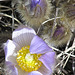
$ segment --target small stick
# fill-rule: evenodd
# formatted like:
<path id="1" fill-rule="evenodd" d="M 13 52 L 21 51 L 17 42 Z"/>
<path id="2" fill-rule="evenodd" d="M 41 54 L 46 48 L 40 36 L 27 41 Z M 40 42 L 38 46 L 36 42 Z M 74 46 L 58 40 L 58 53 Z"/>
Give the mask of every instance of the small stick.
<path id="1" fill-rule="evenodd" d="M 56 68 L 68 57 L 67 55 L 65 58 L 64 56 L 64 59 L 59 62 L 55 67 Z"/>
<path id="2" fill-rule="evenodd" d="M 65 67 L 71 55 L 74 51 L 74 49 L 68 56 L 67 60 L 66 61 L 63 66 L 63 69 Z"/>
<path id="3" fill-rule="evenodd" d="M 58 14 L 58 8 L 56 8 L 56 13 L 53 26 L 52 29 L 51 37 L 52 37 L 55 31 L 57 23 L 56 22 L 56 18 Z"/>
<path id="4" fill-rule="evenodd" d="M 55 18 L 51 18 L 53 19 L 49 19 L 43 22 L 42 25 L 48 22 L 49 21 L 51 21 L 55 19 Z M 60 17 L 56 17 L 57 20 L 58 19 L 62 17 Z"/>
<path id="5" fill-rule="evenodd" d="M 69 53 L 67 52 L 66 53 L 64 51 L 62 51 L 54 47 L 47 45 L 52 48 L 54 50 L 62 53 L 59 54 L 61 57 L 62 55 L 66 54 L 66 55 L 69 55 Z M 75 55 L 71 54 L 72 57 L 75 57 Z M 59 56 L 56 57 L 59 58 Z M 61 55 L 60 54 L 61 54 Z"/>
<path id="6" fill-rule="evenodd" d="M 12 16 L 2 13 L 0 13 L 1 16 L 5 16 L 11 18 L 12 18 Z M 17 19 L 15 18 L 13 19 L 16 21 L 21 25 L 23 24 Z"/>
<path id="7" fill-rule="evenodd" d="M 75 49 L 75 46 L 73 46 L 64 51 L 64 53 L 66 53 L 73 50 L 74 47 Z M 62 55 L 62 54 L 61 52 L 58 56 L 57 54 L 57 58 L 61 57 Z"/>

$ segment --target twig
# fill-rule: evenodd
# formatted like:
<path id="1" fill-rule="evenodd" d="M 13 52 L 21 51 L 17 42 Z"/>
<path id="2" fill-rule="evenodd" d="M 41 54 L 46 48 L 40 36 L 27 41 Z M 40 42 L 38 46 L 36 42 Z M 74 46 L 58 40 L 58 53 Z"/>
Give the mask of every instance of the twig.
<path id="1" fill-rule="evenodd" d="M 12 12 L 12 8 L 6 6 L 0 5 L 0 8 L 5 8 L 4 10 L 2 9 L 0 11 L 7 11 L 11 10 Z"/>
<path id="2" fill-rule="evenodd" d="M 56 8 L 56 13 L 53 26 L 52 28 L 51 37 L 52 37 L 55 31 L 57 23 L 56 22 L 56 18 L 58 14 L 58 8 Z"/>
<path id="3" fill-rule="evenodd" d="M 39 33 L 41 26 L 42 26 L 49 21 L 51 21 L 55 19 L 55 18 L 51 18 L 53 19 L 49 19 L 45 21 L 44 21 L 38 29 L 37 34 Z M 60 17 L 56 17 L 57 20 L 58 19 L 62 17 Z"/>
<path id="4" fill-rule="evenodd" d="M 13 33 L 14 25 L 14 18 L 13 9 L 12 11 L 12 31 Z"/>
<path id="5" fill-rule="evenodd" d="M 68 47 L 73 36 L 73 33 L 72 35 L 71 33 L 70 38 L 67 43 L 65 50 L 69 48 Z"/>
<path id="6" fill-rule="evenodd" d="M 55 18 L 51 18 L 53 19 L 49 19 L 43 22 L 42 25 L 48 22 L 49 21 L 51 21 L 55 19 Z M 62 17 L 60 17 L 56 17 L 57 20 L 58 19 Z"/>
<path id="7" fill-rule="evenodd" d="M 2 13 L 0 13 L 1 16 L 5 16 L 11 18 L 12 18 L 12 16 Z M 14 18 L 14 20 L 18 22 L 18 23 L 22 25 L 22 24 L 18 19 Z"/>
<path id="8" fill-rule="evenodd" d="M 74 51 L 73 49 L 72 53 L 71 51 L 69 55 L 68 53 L 68 57 L 63 66 L 63 69 L 65 67 L 71 55 Z"/>
<path id="9" fill-rule="evenodd" d="M 55 67 L 56 68 L 68 57 L 67 55 L 65 58 L 64 56 L 64 59 L 59 62 Z"/>
<path id="10" fill-rule="evenodd" d="M 73 46 L 69 48 L 64 51 L 64 53 L 70 52 L 69 51 L 73 50 L 74 47 L 75 49 L 75 46 Z M 63 53 L 59 53 L 61 54 L 57 55 L 57 58 L 61 57 L 63 54 Z"/>
<path id="11" fill-rule="evenodd" d="M 1 22 L 7 26 L 8 24 L 1 20 L 0 21 Z"/>
<path id="12" fill-rule="evenodd" d="M 69 53 L 67 52 L 65 53 L 65 52 L 58 49 L 50 45 L 48 45 L 49 47 L 56 51 L 61 52 L 60 54 L 63 54 L 61 56 L 65 54 L 67 55 L 69 55 Z M 72 57 L 75 57 L 75 55 L 71 54 Z"/>

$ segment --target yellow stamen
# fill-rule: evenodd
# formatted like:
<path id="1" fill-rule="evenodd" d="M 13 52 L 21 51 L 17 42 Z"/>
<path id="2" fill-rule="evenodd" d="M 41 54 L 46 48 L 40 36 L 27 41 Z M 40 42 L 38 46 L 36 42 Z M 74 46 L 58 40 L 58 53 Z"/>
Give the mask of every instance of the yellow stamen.
<path id="1" fill-rule="evenodd" d="M 42 55 L 40 54 L 30 54 L 29 48 L 31 47 L 29 46 L 24 46 L 26 47 L 22 47 L 22 49 L 18 51 L 17 55 L 17 59 L 16 59 L 18 64 L 21 68 L 21 69 L 26 71 L 27 72 L 35 71 L 39 69 L 42 65 L 42 62 L 37 59 Z"/>

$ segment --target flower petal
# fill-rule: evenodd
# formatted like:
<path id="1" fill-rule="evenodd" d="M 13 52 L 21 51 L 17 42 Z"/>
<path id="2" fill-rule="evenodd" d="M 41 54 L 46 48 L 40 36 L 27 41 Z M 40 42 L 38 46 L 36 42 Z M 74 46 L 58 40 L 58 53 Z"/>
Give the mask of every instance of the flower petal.
<path id="1" fill-rule="evenodd" d="M 30 72 L 28 75 L 44 75 L 40 73 L 41 72 L 35 71 Z"/>
<path id="2" fill-rule="evenodd" d="M 18 75 L 28 75 L 28 72 L 26 72 L 23 70 L 17 65 L 16 66 L 16 67 L 18 71 Z"/>
<path id="3" fill-rule="evenodd" d="M 20 45 L 22 47 L 26 45 L 26 46 L 29 45 L 30 45 L 31 41 L 34 36 L 35 34 L 36 36 L 36 32 L 31 28 L 27 28 L 29 27 L 23 26 L 22 25 L 14 31 L 13 32 L 12 37 L 13 41 L 14 41 Z"/>
<path id="4" fill-rule="evenodd" d="M 7 61 L 5 63 L 5 74 L 8 75 L 18 75 L 18 73 L 17 69 L 11 62 Z"/>
<path id="5" fill-rule="evenodd" d="M 52 72 L 49 70 L 43 65 L 37 70 L 44 75 L 52 75 Z"/>
<path id="6" fill-rule="evenodd" d="M 42 54 L 46 52 L 52 51 L 52 50 L 41 38 L 36 35 L 36 37 L 35 35 L 31 42 L 30 48 L 30 52 L 33 54 L 34 53 L 41 53 Z"/>
<path id="7" fill-rule="evenodd" d="M 46 67 L 47 68 L 50 70 L 51 73 L 54 69 L 56 61 L 55 60 L 55 52 L 49 52 L 45 54 L 40 57 L 39 59 Z"/>
<path id="8" fill-rule="evenodd" d="M 14 42 L 10 40 L 8 40 L 5 44 L 4 49 L 5 55 L 5 59 L 6 61 L 10 61 L 15 64 L 16 62 L 16 56 L 17 50 L 21 49 L 19 45 L 18 45 Z"/>

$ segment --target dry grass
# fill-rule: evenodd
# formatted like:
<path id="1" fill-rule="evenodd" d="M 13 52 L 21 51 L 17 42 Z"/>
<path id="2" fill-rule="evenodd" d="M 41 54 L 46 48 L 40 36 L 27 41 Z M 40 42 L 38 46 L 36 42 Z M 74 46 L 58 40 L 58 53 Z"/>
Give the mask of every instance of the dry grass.
<path id="1" fill-rule="evenodd" d="M 13 11 L 15 9 L 12 8 L 10 3 L 12 2 L 10 1 L 0 0 L 0 5 L 1 3 L 0 8 L 0 75 L 4 75 L 4 70 L 5 72 L 4 65 L 4 52 L 2 46 L 2 44 L 8 40 L 9 39 L 11 39 L 11 35 L 13 30 L 20 24 L 22 24 L 21 21 L 20 22 L 14 14 Z M 73 68 L 73 64 L 74 66 L 73 61 L 75 64 L 75 54 L 74 56 L 75 48 L 75 38 L 72 45 L 72 46 L 69 47 L 70 41 L 71 40 L 72 40 L 72 38 L 68 40 L 68 42 L 65 48 L 61 47 L 62 48 L 56 48 L 49 45 L 56 53 L 57 55 L 56 54 L 57 58 L 56 57 L 57 61 L 57 66 L 56 64 L 54 75 L 75 75 L 75 68 Z M 43 24 L 51 20 L 57 19 L 61 17 L 59 17 L 55 16 L 57 17 L 48 20 L 42 23 Z M 71 37 L 73 36 L 72 34 Z M 5 5 L 4 3 L 5 1 Z M 4 2 L 1 2 L 2 1 Z"/>

